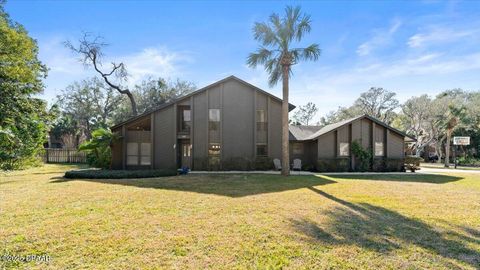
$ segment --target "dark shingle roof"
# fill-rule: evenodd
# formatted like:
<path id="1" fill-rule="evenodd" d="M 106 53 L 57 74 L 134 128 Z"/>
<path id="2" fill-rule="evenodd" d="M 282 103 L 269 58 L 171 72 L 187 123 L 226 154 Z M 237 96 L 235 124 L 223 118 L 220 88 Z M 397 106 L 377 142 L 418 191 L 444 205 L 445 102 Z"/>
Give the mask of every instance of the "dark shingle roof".
<path id="1" fill-rule="evenodd" d="M 130 118 L 122 122 L 118 123 L 111 127 L 112 130 L 117 128 L 121 126 L 134 121 L 151 113 L 159 110 L 174 104 L 191 96 L 198 94 L 229 80 L 234 80 L 241 83 L 245 85 L 253 88 L 257 91 L 271 97 L 273 99 L 282 102 L 282 99 L 251 84 L 233 75 L 230 76 L 199 89 L 187 95 L 183 96 L 161 105 L 151 110 L 149 110 L 139 115 Z M 289 103 L 289 112 L 296 108 L 294 105 Z"/>
<path id="2" fill-rule="evenodd" d="M 296 125 L 293 125 L 289 126 L 289 140 L 303 140 L 308 137 L 312 135 L 321 129 L 321 126 L 310 126 Z"/>

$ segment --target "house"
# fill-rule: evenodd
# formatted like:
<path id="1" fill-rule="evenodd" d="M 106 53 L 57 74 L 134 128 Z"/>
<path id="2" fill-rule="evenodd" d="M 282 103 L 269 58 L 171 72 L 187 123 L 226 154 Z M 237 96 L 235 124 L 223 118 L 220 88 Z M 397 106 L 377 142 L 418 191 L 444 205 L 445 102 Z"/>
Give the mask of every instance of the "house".
<path id="1" fill-rule="evenodd" d="M 356 117 L 322 127 L 310 126 L 290 126 L 290 159 L 300 158 L 307 167 L 319 171 L 350 171 L 359 169 L 361 161 L 352 154 L 352 145 L 355 141 L 364 151 L 370 151 L 372 157 L 370 161 L 372 165 L 368 170 L 379 171 L 399 171 L 403 170 L 405 151 L 405 143 L 414 140 L 412 137 L 386 124 L 375 118 L 368 115 L 362 115 Z"/>
<path id="2" fill-rule="evenodd" d="M 119 134 L 120 139 L 112 144 L 112 168 L 117 169 L 174 169 L 182 167 L 188 167 L 194 170 L 237 170 L 272 169 L 272 159 L 281 159 L 281 99 L 234 76 L 230 76 L 187 95 L 111 127 L 113 132 Z M 350 143 L 354 140 L 358 140 L 366 147 L 375 146 L 376 160 L 396 160 L 403 165 L 405 134 L 388 126 L 369 116 L 362 116 L 322 128 L 295 126 L 290 127 L 291 158 L 300 158 L 304 164 L 311 169 L 328 170 L 349 170 L 355 167 L 355 158 L 351 159 Z M 290 111 L 296 108 L 290 104 Z"/>

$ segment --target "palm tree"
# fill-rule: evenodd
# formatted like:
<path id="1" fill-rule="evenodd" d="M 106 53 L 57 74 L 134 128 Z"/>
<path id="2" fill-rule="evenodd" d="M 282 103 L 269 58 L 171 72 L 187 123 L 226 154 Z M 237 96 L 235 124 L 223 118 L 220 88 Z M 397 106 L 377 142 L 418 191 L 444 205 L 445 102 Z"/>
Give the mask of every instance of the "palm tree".
<path id="1" fill-rule="evenodd" d="M 446 135 L 445 158 L 444 167 L 449 167 L 450 159 L 449 161 L 450 149 L 450 145 L 451 137 L 456 128 L 458 128 L 459 124 L 461 124 L 462 120 L 465 116 L 465 109 L 463 106 L 459 107 L 456 107 L 452 105 L 449 105 L 446 118 L 445 117 L 446 123 L 445 121 Z"/>
<path id="2" fill-rule="evenodd" d="M 91 139 L 83 143 L 79 147 L 79 151 L 84 151 L 93 154 L 93 158 L 91 161 L 95 167 L 106 168 L 112 168 L 111 147 L 115 141 L 119 139 L 119 136 L 106 129 L 100 128 L 93 131 Z"/>
<path id="3" fill-rule="evenodd" d="M 287 6 L 285 10 L 285 17 L 281 18 L 278 14 L 273 13 L 270 17 L 268 22 L 256 22 L 253 28 L 254 38 L 261 43 L 256 52 L 250 54 L 247 59 L 247 64 L 254 69 L 258 65 L 264 65 L 265 70 L 269 73 L 269 83 L 270 87 L 275 86 L 281 79 L 283 91 L 282 114 L 282 175 L 289 176 L 289 140 L 288 120 L 289 104 L 288 100 L 289 92 L 289 79 L 292 74 L 291 67 L 300 61 L 305 60 L 317 60 L 320 55 L 320 50 L 318 44 L 312 44 L 304 48 L 297 48 L 292 46 L 294 42 L 300 42 L 306 33 L 309 33 L 311 29 L 310 22 L 311 24 L 310 16 L 301 13 L 300 7 L 294 7 Z"/>

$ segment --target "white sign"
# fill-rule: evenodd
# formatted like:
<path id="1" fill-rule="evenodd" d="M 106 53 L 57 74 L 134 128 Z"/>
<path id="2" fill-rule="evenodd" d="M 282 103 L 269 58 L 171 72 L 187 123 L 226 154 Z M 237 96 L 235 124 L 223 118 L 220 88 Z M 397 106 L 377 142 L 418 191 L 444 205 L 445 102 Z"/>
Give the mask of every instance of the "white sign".
<path id="1" fill-rule="evenodd" d="M 470 137 L 457 137 L 457 136 L 453 138 L 453 144 L 456 145 L 470 145 Z"/>

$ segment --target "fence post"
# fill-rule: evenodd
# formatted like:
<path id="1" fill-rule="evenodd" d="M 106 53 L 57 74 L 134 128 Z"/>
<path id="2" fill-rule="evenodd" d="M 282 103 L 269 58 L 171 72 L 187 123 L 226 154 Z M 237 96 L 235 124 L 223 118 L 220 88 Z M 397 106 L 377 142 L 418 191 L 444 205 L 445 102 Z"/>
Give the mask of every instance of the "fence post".
<path id="1" fill-rule="evenodd" d="M 49 163 L 49 149 L 48 148 L 44 149 L 46 150 L 46 163 Z"/>

